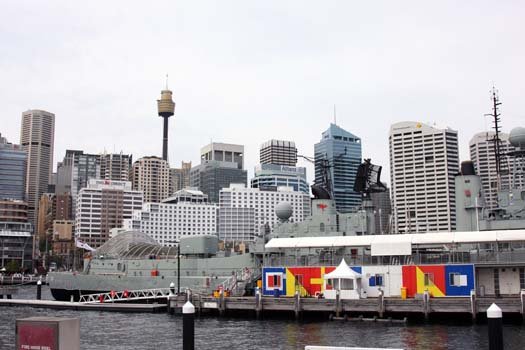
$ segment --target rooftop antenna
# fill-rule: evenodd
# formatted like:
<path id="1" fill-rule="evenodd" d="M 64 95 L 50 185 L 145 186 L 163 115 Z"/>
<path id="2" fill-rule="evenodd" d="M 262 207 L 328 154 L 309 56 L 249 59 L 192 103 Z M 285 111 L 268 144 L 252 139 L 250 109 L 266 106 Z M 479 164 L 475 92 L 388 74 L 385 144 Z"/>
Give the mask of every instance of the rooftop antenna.
<path id="1" fill-rule="evenodd" d="M 337 125 L 336 118 L 336 106 L 334 103 L 333 110 L 334 124 Z"/>
<path id="2" fill-rule="evenodd" d="M 166 90 L 168 90 L 168 74 L 166 74 Z"/>

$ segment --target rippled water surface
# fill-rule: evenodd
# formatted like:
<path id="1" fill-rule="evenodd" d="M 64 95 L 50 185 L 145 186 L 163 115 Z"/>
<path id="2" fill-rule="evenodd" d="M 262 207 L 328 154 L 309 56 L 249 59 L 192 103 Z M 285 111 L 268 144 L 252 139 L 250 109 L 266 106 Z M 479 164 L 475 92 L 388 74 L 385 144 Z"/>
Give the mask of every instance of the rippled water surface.
<path id="1" fill-rule="evenodd" d="M 305 345 L 387 347 L 411 349 L 487 349 L 487 325 L 410 325 L 406 326 L 369 323 L 315 321 L 297 322 L 289 320 L 265 320 L 237 319 L 204 317 L 196 320 L 195 327 L 195 335 L 196 349 L 304 349 Z M 81 349 L 181 349 L 182 323 L 180 317 L 163 314 L 129 314 L 87 311 L 80 312 L 63 310 L 35 309 L 23 307 L 0 307 L 0 349 L 14 349 L 15 327 L 15 320 L 22 317 L 39 316 L 79 317 L 81 321 Z M 525 325 L 504 325 L 505 349 L 525 349 Z M 25 288 L 17 297 L 34 298 L 34 288 Z M 44 290 L 43 298 L 50 298 L 48 290 Z"/>

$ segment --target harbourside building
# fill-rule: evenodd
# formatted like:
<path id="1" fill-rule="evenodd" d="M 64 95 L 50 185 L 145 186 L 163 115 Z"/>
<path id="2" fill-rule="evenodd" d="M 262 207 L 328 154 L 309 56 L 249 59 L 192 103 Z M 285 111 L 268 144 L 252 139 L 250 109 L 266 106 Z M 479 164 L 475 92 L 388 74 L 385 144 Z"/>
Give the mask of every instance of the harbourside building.
<path id="1" fill-rule="evenodd" d="M 54 144 L 55 114 L 41 110 L 29 110 L 22 113 L 22 118 L 20 138 L 20 144 L 22 148 L 27 154 L 27 165 L 25 186 L 26 200 L 28 207 L 28 219 L 35 227 L 38 213 L 38 205 L 41 195 L 46 192 L 49 184 L 53 166 L 53 154 Z"/>
<path id="2" fill-rule="evenodd" d="M 25 187 L 27 163 L 27 154 L 20 145 L 11 144 L 4 138 L 0 136 L 0 199 L 10 199 L 24 201 L 25 199 Z"/>
<path id="3" fill-rule="evenodd" d="M 121 227 L 124 219 L 131 219 L 134 210 L 141 210 L 143 202 L 143 196 L 142 191 L 132 190 L 131 182 L 125 181 L 100 180 L 90 179 L 87 187 L 80 190 L 78 197 L 76 208 L 75 227 L 75 235 L 95 249 L 107 241 L 111 229 L 117 227 Z"/>
<path id="4" fill-rule="evenodd" d="M 290 141 L 276 140 L 272 139 L 262 144 L 260 148 L 260 164 L 271 164 L 282 165 L 286 166 L 295 167 L 297 163 L 297 149 L 294 142 Z"/>
<path id="5" fill-rule="evenodd" d="M 495 134 L 492 130 L 488 132 L 481 132 L 474 135 L 469 143 L 470 157 L 473 162 L 477 174 L 481 177 L 482 189 L 484 196 L 487 210 L 498 208 L 498 190 L 508 190 L 512 185 L 514 165 L 514 158 L 505 156 L 501 162 L 502 168 L 499 178 L 496 169 L 496 160 L 493 141 Z M 505 133 L 500 133 L 500 152 L 505 155 L 517 149 L 509 143 L 509 135 Z M 523 186 L 523 184 L 519 183 L 515 187 Z"/>
<path id="6" fill-rule="evenodd" d="M 261 189 L 259 188 L 248 188 L 242 184 L 232 184 L 227 188 L 220 190 L 219 213 L 219 239 L 226 241 L 246 242 L 254 240 L 255 236 L 267 227 L 271 230 L 278 221 L 275 211 L 275 207 L 282 202 L 286 202 L 290 203 L 293 210 L 290 220 L 292 222 L 302 222 L 310 213 L 310 199 L 308 194 L 299 191 L 295 191 L 289 187 L 278 187 Z"/>
<path id="7" fill-rule="evenodd" d="M 201 164 L 192 168 L 190 172 L 190 186 L 198 189 L 208 196 L 210 202 L 215 203 L 219 202 L 219 193 L 221 189 L 229 187 L 233 183 L 241 183 L 247 186 L 247 173 L 244 169 L 244 146 L 238 145 L 219 143 L 211 143 L 201 149 Z"/>
<path id="8" fill-rule="evenodd" d="M 160 244 L 166 246 L 175 246 L 177 241 L 182 237 L 197 235 L 217 235 L 217 214 L 218 206 L 208 202 L 208 197 L 200 191 L 192 188 L 187 188 L 178 191 L 172 196 L 164 200 L 160 203 L 144 203 L 141 210 L 134 211 L 132 218 L 124 221 L 124 228 L 131 230 L 136 230 L 145 233 L 154 239 Z"/>
<path id="9" fill-rule="evenodd" d="M 169 196 L 170 182 L 170 169 L 167 161 L 155 156 L 141 157 L 134 163 L 132 168 L 131 179 L 133 186 L 133 190 L 141 191 L 144 195 L 144 201 L 149 202 L 158 203 Z"/>
<path id="10" fill-rule="evenodd" d="M 392 125 L 389 134 L 392 205 L 394 213 L 395 233 L 410 233 L 436 231 L 450 231 L 455 230 L 455 176 L 459 171 L 458 148 L 458 135 L 456 131 L 449 128 L 441 129 L 417 122 L 401 122 Z"/>
<path id="11" fill-rule="evenodd" d="M 0 268 L 9 268 L 16 271 L 21 268 L 28 269 L 32 268 L 33 256 L 33 229 L 31 224 L 28 219 L 28 207 L 27 203 L 17 200 L 0 200 Z"/>
<path id="12" fill-rule="evenodd" d="M 314 146 L 315 166 L 315 184 L 325 186 L 324 175 L 325 169 L 328 168 L 329 176 L 331 182 L 330 186 L 335 200 L 337 211 L 341 213 L 346 213 L 354 211 L 361 205 L 361 194 L 353 191 L 353 188 L 357 173 L 358 168 L 362 160 L 362 156 L 361 139 L 335 124 L 330 124 L 330 126 L 322 135 L 321 141 Z"/>

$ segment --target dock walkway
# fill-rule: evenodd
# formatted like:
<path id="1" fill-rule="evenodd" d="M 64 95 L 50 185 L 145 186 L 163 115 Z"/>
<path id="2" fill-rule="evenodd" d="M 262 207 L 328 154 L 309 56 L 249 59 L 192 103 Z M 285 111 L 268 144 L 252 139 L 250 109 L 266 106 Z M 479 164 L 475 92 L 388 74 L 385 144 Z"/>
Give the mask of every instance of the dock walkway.
<path id="1" fill-rule="evenodd" d="M 88 304 L 76 302 L 66 302 L 47 300 L 4 299 L 0 299 L 0 307 L 29 307 L 38 308 L 61 309 L 83 311 L 87 310 L 92 311 L 126 312 L 139 313 L 151 313 L 166 312 L 166 304 L 149 304 L 127 303 L 110 303 Z"/>

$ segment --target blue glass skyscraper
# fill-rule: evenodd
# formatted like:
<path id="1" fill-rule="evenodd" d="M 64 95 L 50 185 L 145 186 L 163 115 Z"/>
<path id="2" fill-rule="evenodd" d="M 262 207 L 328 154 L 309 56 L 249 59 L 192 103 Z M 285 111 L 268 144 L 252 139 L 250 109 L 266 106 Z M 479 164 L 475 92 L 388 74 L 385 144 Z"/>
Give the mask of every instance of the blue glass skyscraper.
<path id="1" fill-rule="evenodd" d="M 361 194 L 353 191 L 353 188 L 358 168 L 362 160 L 362 156 L 361 139 L 347 131 L 344 130 L 335 124 L 330 124 L 329 129 L 322 133 L 322 140 L 314 146 L 315 158 L 315 182 L 316 184 L 325 186 L 323 164 L 329 165 L 328 171 L 337 210 L 342 213 L 347 213 L 360 206 L 361 202 Z"/>

